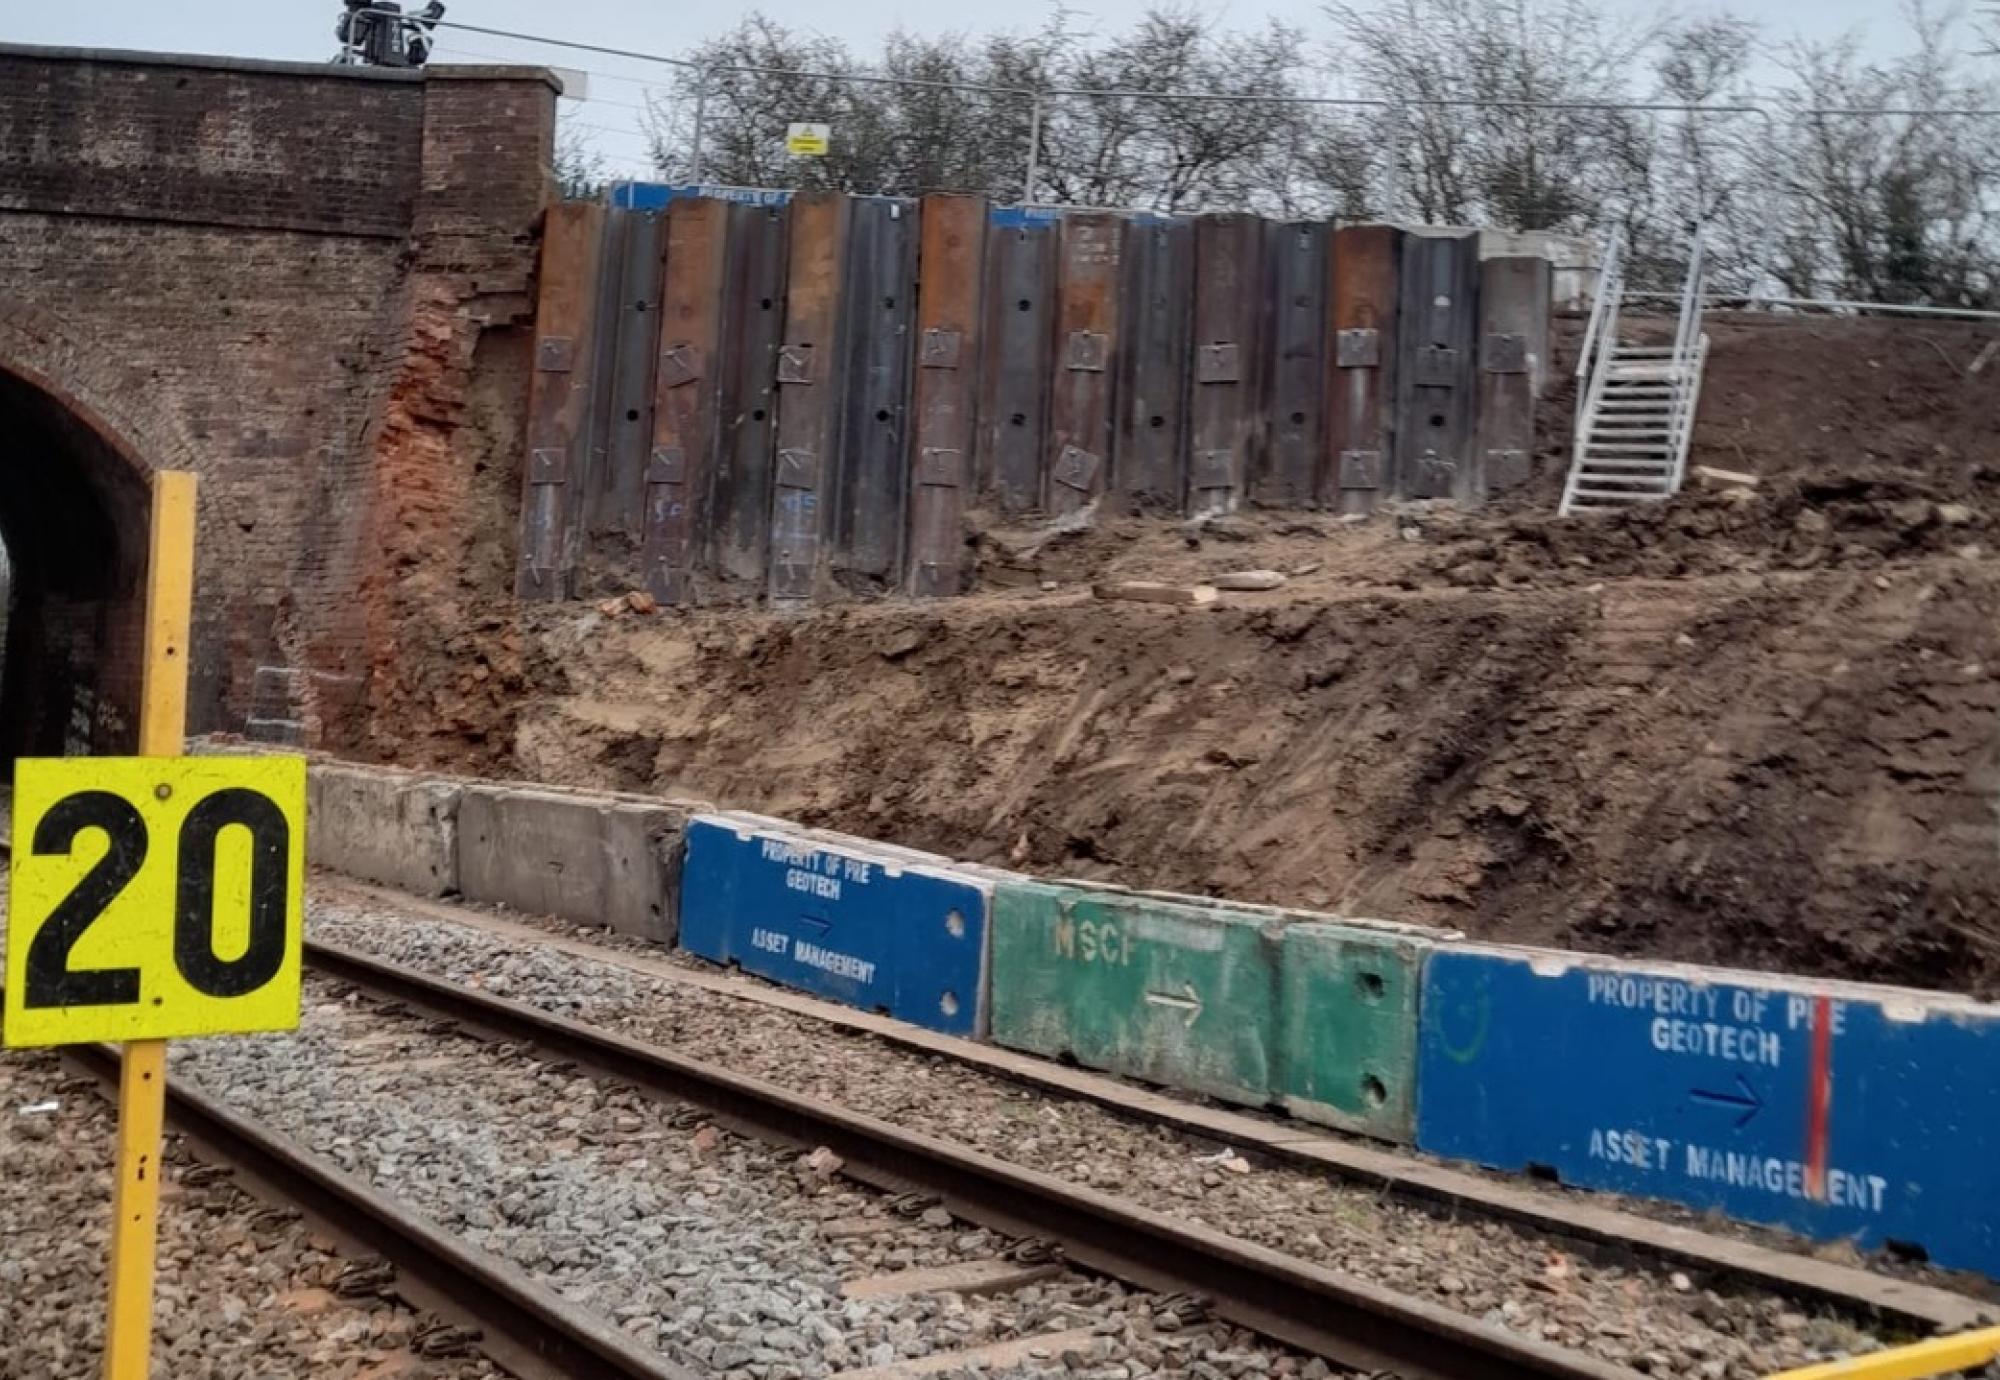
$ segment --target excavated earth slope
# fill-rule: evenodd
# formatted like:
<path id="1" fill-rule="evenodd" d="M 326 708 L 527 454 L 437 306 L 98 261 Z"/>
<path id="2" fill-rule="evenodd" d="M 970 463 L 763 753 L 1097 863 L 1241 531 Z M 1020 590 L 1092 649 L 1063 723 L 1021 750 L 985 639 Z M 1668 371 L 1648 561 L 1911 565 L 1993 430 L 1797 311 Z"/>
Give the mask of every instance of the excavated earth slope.
<path id="1" fill-rule="evenodd" d="M 976 543 L 980 590 L 966 599 L 841 607 L 803 615 L 603 612 L 586 604 L 482 616 L 408 677 L 395 713 L 378 718 L 378 752 L 543 779 L 683 793 L 998 864 L 1459 926 L 1474 935 L 2000 993 L 2000 388 L 1991 334 L 1968 326 L 1719 319 L 1694 462 L 1759 476 L 1754 490 L 1696 482 L 1673 504 L 1606 518 L 1554 519 L 1567 398 L 1552 397 L 1541 473 L 1532 491 L 1479 516 L 1414 505 L 1351 524 L 1316 515 L 1245 514 L 1194 528 L 1103 514 L 1088 531 L 988 530 Z M 1291 572 L 1285 586 L 1196 609 L 1099 601 L 1089 583 L 1106 577 L 1189 580 L 1252 567 Z"/>

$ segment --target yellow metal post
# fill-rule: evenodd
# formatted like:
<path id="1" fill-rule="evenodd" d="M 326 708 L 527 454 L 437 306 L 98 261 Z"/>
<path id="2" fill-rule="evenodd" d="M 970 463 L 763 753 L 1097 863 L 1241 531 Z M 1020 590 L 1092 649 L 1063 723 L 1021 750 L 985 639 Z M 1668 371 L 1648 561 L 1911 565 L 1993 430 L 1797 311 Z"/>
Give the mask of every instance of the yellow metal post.
<path id="1" fill-rule="evenodd" d="M 150 1040 L 125 1044 L 121 1071 L 119 1124 L 104 1375 L 107 1380 L 148 1380 L 166 1075 L 166 1041 Z M 194 568 L 195 476 L 187 472 L 159 472 L 153 484 L 139 753 L 144 756 L 180 756 L 185 742 L 188 650 Z"/>
<path id="2" fill-rule="evenodd" d="M 155 474 L 145 632 L 143 693 L 138 750 L 141 756 L 181 756 L 185 745 L 188 645 L 192 603 L 196 480 L 191 472 L 165 471 Z"/>
<path id="3" fill-rule="evenodd" d="M 1983 1366 L 2000 1356 L 2000 1328 L 1987 1328 L 1788 1371 L 1771 1377 L 1767 1380 L 1927 1380 Z"/>

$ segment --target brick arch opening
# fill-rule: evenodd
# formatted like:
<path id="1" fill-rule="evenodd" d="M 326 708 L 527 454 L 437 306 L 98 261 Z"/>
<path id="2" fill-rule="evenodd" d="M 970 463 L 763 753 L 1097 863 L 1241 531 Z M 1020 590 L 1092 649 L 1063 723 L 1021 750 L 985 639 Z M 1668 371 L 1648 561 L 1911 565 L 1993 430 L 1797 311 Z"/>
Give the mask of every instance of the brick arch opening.
<path id="1" fill-rule="evenodd" d="M 0 543 L 5 549 L 5 616 L 0 638 L 0 763 L 25 755 L 130 752 L 136 744 L 143 628 L 143 593 L 150 503 L 148 463 L 87 404 L 0 352 Z"/>

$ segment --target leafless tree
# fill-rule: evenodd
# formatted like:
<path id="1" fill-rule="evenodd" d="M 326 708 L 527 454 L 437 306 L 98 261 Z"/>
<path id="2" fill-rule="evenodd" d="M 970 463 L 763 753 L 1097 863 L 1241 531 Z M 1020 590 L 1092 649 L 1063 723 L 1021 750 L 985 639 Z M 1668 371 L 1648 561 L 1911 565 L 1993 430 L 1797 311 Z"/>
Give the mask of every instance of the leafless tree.
<path id="1" fill-rule="evenodd" d="M 840 78 L 857 70 L 844 45 L 826 37 L 797 33 L 755 12 L 726 34 L 701 44 L 688 58 L 700 71 L 682 71 L 675 79 L 673 100 L 651 100 L 647 128 L 654 163 L 669 177 L 689 177 L 697 82 L 705 86 L 703 137 L 707 179 L 736 185 L 856 188 L 854 175 L 880 152 L 855 136 L 855 130 L 873 125 L 870 93 Z M 794 122 L 839 123 L 848 129 L 826 158 L 809 162 L 794 158 L 786 149 L 787 128 Z"/>
<path id="2" fill-rule="evenodd" d="M 1388 0 L 1369 6 L 1353 0 L 1327 0 L 1326 11 L 1336 30 L 1332 61 L 1359 93 L 1408 103 L 1397 149 L 1404 195 L 1419 218 L 1432 223 L 1497 225 L 1519 229 L 1588 227 L 1618 191 L 1637 131 L 1631 115 L 1608 107 L 1628 99 L 1634 68 L 1661 31 L 1654 25 L 1615 24 L 1586 0 Z"/>
<path id="3" fill-rule="evenodd" d="M 1595 0 L 1324 0 L 1334 36 L 1325 61 L 1297 28 L 1275 23 L 1247 32 L 1222 31 L 1194 10 L 1156 9 L 1117 33 L 1090 35 L 1060 8 L 1031 30 L 935 37 L 895 34 L 868 56 L 753 14 L 691 55 L 703 67 L 706 181 L 909 194 L 943 188 L 1004 198 L 1181 212 L 1243 208 L 1278 215 L 1393 216 L 1427 222 L 1590 233 L 1612 215 L 1625 218 L 1636 280 L 1649 287 L 1678 285 L 1690 226 L 1705 227 L 1719 286 L 1882 301 L 1991 304 L 2000 297 L 2000 118 L 1832 114 L 1833 110 L 1993 108 L 2000 105 L 2000 66 L 1984 58 L 1965 14 L 1908 7 L 1910 51 L 1888 59 L 1867 57 L 1855 40 L 1765 47 L 1755 26 L 1728 16 L 1634 24 L 1611 20 Z M 690 74 L 651 113 L 652 156 L 666 177 L 687 178 L 696 79 Z M 830 123 L 833 149 L 823 159 L 791 156 L 784 143 L 793 121 Z M 1776 94 L 1754 97 L 1749 74 L 1774 54 L 1789 77 Z M 596 180 L 580 140 L 565 139 L 560 162 L 580 188 Z M 1327 104 L 1334 96 L 1395 103 L 1400 113 Z M 1713 109 L 1754 104 L 1775 112 L 1772 120 Z M 1400 201 L 1384 204 L 1391 157 Z"/>
<path id="4" fill-rule="evenodd" d="M 1308 94 L 1309 47 L 1301 33 L 1276 23 L 1250 35 L 1221 33 L 1189 11 L 1150 11 L 1127 32 L 1093 43 L 1060 8 L 1034 32 L 983 37 L 891 35 L 878 57 L 863 62 L 835 40 L 799 35 L 757 14 L 692 55 L 706 75 L 681 77 L 670 100 L 654 102 L 648 123 L 655 161 L 669 177 L 688 174 L 696 80 L 704 81 L 704 175 L 709 181 L 905 193 L 947 188 L 1014 198 L 1173 211 L 1248 207 L 1286 212 L 1351 204 L 1360 136 L 1294 101 Z M 783 148 L 786 125 L 807 119 L 833 125 L 832 151 L 822 159 L 795 159 Z M 1038 97 L 1041 113 L 1034 188 L 1023 186 Z M 1230 99 L 1173 98 L 1177 92 Z"/>
<path id="5" fill-rule="evenodd" d="M 1760 180 L 1776 191 L 1781 248 L 1772 269 L 1790 294 L 1881 302 L 1988 306 L 2000 297 L 2000 120 L 1975 116 L 1844 113 L 1991 109 L 2000 106 L 2000 82 L 1967 63 L 1963 13 L 1908 7 L 1912 47 L 1887 61 L 1866 61 L 1853 37 L 1830 43 L 1793 43 L 1782 54 L 1793 81 L 1780 94 L 1787 137 L 1760 151 Z"/>
<path id="6" fill-rule="evenodd" d="M 1636 194 L 1627 208 L 1627 231 L 1638 279 L 1663 287 L 1683 272 L 1689 229 L 1700 226 L 1706 236 L 1711 276 L 1723 290 L 1748 290 L 1754 286 L 1765 245 L 1764 224 L 1768 211 L 1754 194 L 1750 152 L 1770 131 L 1758 116 L 1682 111 L 1662 113 L 1643 178 L 1632 179 Z M 1744 20 L 1720 15 L 1693 19 L 1662 34 L 1654 57 L 1655 100 L 1667 106 L 1741 107 L 1754 103 L 1748 74 L 1757 55 L 1758 27 Z"/>
<path id="7" fill-rule="evenodd" d="M 1312 108 L 1295 102 L 1313 94 L 1307 83 L 1308 48 L 1301 32 L 1276 22 L 1248 34 L 1222 34 L 1190 11 L 1153 10 L 1128 32 L 1100 46 L 1072 45 L 1060 70 L 1063 88 L 1107 93 L 1051 99 L 1043 137 L 1043 195 L 1075 203 L 1182 211 L 1224 208 L 1295 210 L 1308 194 L 1308 177 L 1299 155 L 1325 145 L 1337 131 L 1317 128 Z"/>
<path id="8" fill-rule="evenodd" d="M 564 199 L 587 200 L 599 195 L 610 178 L 604 155 L 590 141 L 588 134 L 579 124 L 575 116 L 565 110 L 559 119 L 553 157 L 553 166 L 559 193 Z"/>

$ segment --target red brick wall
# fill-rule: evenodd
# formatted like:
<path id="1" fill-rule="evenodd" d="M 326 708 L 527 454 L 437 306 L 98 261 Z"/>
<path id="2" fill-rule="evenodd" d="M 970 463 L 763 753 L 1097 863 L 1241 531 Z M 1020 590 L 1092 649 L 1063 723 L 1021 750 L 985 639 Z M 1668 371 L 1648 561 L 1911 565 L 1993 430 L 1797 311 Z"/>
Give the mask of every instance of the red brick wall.
<path id="1" fill-rule="evenodd" d="M 43 390 L 112 444 L 61 461 L 94 467 L 99 491 L 113 484 L 104 467 L 192 468 L 202 475 L 192 722 L 196 731 L 244 728 L 259 665 L 285 668 L 296 712 L 329 741 L 352 737 L 409 632 L 408 577 L 453 562 L 456 509 L 476 501 L 501 419 L 466 437 L 463 414 L 481 335 L 525 328 L 541 211 L 549 194 L 555 87 L 535 69 L 435 68 L 422 75 L 285 64 L 231 63 L 0 47 L 0 369 Z M 131 720 L 124 616 L 66 607 L 66 625 L 100 616 L 108 634 L 91 691 L 109 725 Z M 107 728 L 97 746 L 116 747 L 122 731 Z"/>

